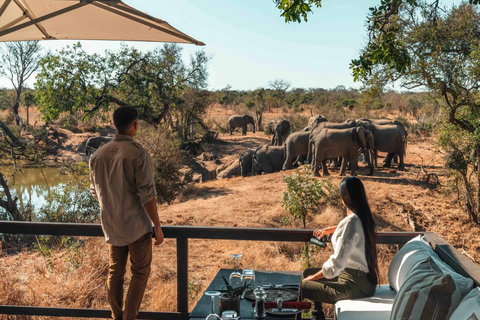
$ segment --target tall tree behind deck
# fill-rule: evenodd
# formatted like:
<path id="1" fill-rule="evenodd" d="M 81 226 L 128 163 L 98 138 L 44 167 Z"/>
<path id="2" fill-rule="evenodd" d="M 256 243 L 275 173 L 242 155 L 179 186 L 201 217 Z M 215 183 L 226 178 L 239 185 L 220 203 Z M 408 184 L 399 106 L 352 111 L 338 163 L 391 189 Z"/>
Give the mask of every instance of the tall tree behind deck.
<path id="1" fill-rule="evenodd" d="M 367 87 L 374 85 L 381 87 L 389 83 L 399 83 L 406 89 L 423 88 L 442 98 L 447 115 L 440 131 L 439 143 L 448 151 L 447 167 L 460 175 L 464 189 L 464 208 L 475 223 L 479 224 L 480 210 L 480 172 L 477 167 L 480 162 L 480 102 L 478 96 L 480 88 L 480 14 L 477 6 L 480 0 L 469 0 L 469 4 L 464 3 L 449 9 L 443 8 L 439 0 L 422 1 L 412 0 L 380 0 L 380 5 L 371 8 L 367 20 L 368 43 L 361 51 L 359 58 L 352 60 L 351 67 L 355 80 L 362 80 Z M 274 0 L 286 22 L 306 20 L 314 6 L 321 7 L 321 0 Z M 470 179 L 472 170 L 477 180 Z"/>
<path id="2" fill-rule="evenodd" d="M 139 118 L 153 125 L 157 125 L 163 122 L 172 126 L 177 123 L 190 127 L 203 110 L 198 103 L 191 104 L 191 111 L 196 115 L 187 117 L 189 121 L 185 122 L 186 106 L 184 95 L 190 90 L 202 91 L 207 86 L 207 63 L 209 59 L 203 50 L 192 55 L 188 65 L 183 62 L 180 46 L 173 44 L 168 44 L 149 52 L 143 53 L 132 47 L 124 46 L 118 52 L 108 51 L 102 56 L 97 54 L 89 55 L 82 48 L 80 44 L 76 44 L 72 47 L 67 47 L 59 52 L 49 54 L 40 62 L 41 68 L 35 86 L 36 90 L 37 104 L 45 120 L 57 119 L 62 112 L 74 113 L 81 112 L 86 117 L 98 112 L 108 111 L 112 104 L 135 107 L 139 113 Z M 178 133 L 186 132 L 183 127 Z"/>
<path id="3" fill-rule="evenodd" d="M 0 51 L 0 76 L 4 76 L 7 77 L 13 86 L 15 91 L 15 98 L 11 107 L 15 117 L 16 124 L 19 125 L 23 123 L 19 115 L 19 108 L 21 100 L 21 96 L 26 82 L 39 67 L 39 61 L 41 57 L 41 52 L 42 48 L 38 41 L 20 41 L 18 42 L 7 42 L 2 45 Z"/>

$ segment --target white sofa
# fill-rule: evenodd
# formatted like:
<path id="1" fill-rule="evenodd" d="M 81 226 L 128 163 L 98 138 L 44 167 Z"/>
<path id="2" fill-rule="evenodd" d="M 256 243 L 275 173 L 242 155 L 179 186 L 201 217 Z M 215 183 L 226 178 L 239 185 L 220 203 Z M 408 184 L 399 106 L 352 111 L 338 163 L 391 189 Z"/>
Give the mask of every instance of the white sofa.
<path id="1" fill-rule="evenodd" d="M 480 319 L 480 291 L 471 278 L 460 275 L 434 251 L 441 253 L 457 270 L 461 269 L 463 274 L 471 274 L 480 275 L 480 268 L 464 257 L 442 239 L 435 235 L 433 238 L 441 243 L 432 248 L 430 239 L 420 236 L 411 240 L 397 253 L 392 261 L 388 271 L 389 285 L 380 285 L 372 297 L 360 299 L 344 300 L 335 303 L 335 320 L 383 320 L 410 319 L 461 320 Z M 448 306 L 443 302 L 438 302 L 441 298 L 436 298 L 434 290 L 417 294 L 426 287 L 421 281 L 426 281 L 430 274 L 431 283 L 435 282 L 437 286 L 441 285 L 443 289 L 438 290 L 445 294 L 445 287 L 450 286 L 451 290 L 450 295 L 443 301 L 448 301 Z M 422 299 L 432 298 L 428 295 L 435 296 L 435 300 L 441 306 L 436 308 L 429 302 L 419 307 Z M 420 288 L 417 293 L 411 291 L 415 288 Z M 403 309 L 410 308 L 411 314 Z M 442 307 L 444 313 L 438 311 Z M 475 282 L 478 286 L 478 278 Z M 422 274 L 425 269 L 429 269 Z"/>

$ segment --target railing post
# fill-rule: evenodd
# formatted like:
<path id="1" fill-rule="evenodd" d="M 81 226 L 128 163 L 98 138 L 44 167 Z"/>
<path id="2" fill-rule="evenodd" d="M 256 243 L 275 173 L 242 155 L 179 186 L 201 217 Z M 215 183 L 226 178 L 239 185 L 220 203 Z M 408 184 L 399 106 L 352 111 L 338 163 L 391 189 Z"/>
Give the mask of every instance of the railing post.
<path id="1" fill-rule="evenodd" d="M 188 313 L 188 238 L 176 238 L 177 246 L 177 312 Z"/>

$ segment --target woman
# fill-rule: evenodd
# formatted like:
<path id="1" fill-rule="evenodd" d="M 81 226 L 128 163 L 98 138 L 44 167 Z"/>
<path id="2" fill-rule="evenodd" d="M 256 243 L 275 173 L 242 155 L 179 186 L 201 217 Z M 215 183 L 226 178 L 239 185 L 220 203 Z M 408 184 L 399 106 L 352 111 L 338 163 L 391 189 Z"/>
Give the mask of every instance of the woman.
<path id="1" fill-rule="evenodd" d="M 302 296 L 315 302 L 316 311 L 314 315 L 317 320 L 326 319 L 322 310 L 322 303 L 333 304 L 340 300 L 361 298 L 368 297 L 374 294 L 378 279 L 378 265 L 377 258 L 375 224 L 367 200 L 364 187 L 361 181 L 355 177 L 347 177 L 340 183 L 340 193 L 347 210 L 347 216 L 335 227 L 315 230 L 314 236 L 320 239 L 324 236 L 333 234 L 331 240 L 334 250 L 333 255 L 323 264 L 322 268 L 309 268 L 304 271 L 302 283 Z"/>

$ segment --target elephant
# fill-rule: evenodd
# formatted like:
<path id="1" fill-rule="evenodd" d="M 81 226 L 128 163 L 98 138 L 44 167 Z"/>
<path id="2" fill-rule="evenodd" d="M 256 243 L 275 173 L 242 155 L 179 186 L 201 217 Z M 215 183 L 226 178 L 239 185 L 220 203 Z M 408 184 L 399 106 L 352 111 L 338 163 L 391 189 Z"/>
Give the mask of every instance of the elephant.
<path id="1" fill-rule="evenodd" d="M 106 144 L 112 140 L 112 137 L 108 137 L 100 136 L 98 137 L 91 137 L 87 139 L 85 150 L 86 155 L 88 156 L 92 154 L 98 149 L 105 144 Z"/>
<path id="2" fill-rule="evenodd" d="M 341 123 L 337 123 L 331 122 L 326 121 L 314 122 L 312 128 L 310 132 L 309 139 L 307 155 L 307 162 L 310 163 L 312 158 L 312 153 L 314 152 L 313 147 L 314 147 L 313 140 L 315 136 L 325 128 L 336 129 L 345 129 L 355 127 L 359 124 L 357 120 L 353 120 L 353 121 Z"/>
<path id="3" fill-rule="evenodd" d="M 373 135 L 375 143 L 373 150 L 375 166 L 377 166 L 377 155 L 379 151 L 388 153 L 384 167 L 391 167 L 391 161 L 394 155 L 399 155 L 399 161 L 398 170 L 405 170 L 404 161 L 404 157 L 406 153 L 407 141 L 407 135 L 406 131 L 402 125 L 395 124 L 383 125 L 379 125 L 363 121 L 362 123 Z"/>
<path id="4" fill-rule="evenodd" d="M 282 119 L 280 120 L 273 120 L 268 123 L 267 128 L 267 133 L 269 134 L 273 134 L 271 141 L 271 145 L 278 146 L 282 146 L 284 140 L 286 139 L 290 132 L 290 122 L 286 120 Z"/>
<path id="5" fill-rule="evenodd" d="M 307 127 L 311 129 L 308 130 L 311 130 L 315 123 L 328 122 L 327 117 L 326 119 L 323 115 L 317 114 L 313 116 L 309 118 L 309 119 Z"/>
<path id="6" fill-rule="evenodd" d="M 247 129 L 248 124 L 251 124 L 253 129 L 253 133 L 255 133 L 255 121 L 253 117 L 249 115 L 246 114 L 242 116 L 240 115 L 232 115 L 228 120 L 228 121 L 227 125 L 230 136 L 232 133 L 234 129 L 241 127 L 242 129 L 242 135 L 246 135 Z"/>
<path id="7" fill-rule="evenodd" d="M 271 173 L 276 172 L 281 170 L 284 162 L 284 152 L 283 147 L 277 146 L 264 145 L 255 149 L 252 158 L 252 175 L 260 174 L 263 172 L 267 173 Z"/>
<path id="8" fill-rule="evenodd" d="M 378 125 L 397 125 L 402 128 L 403 132 L 407 137 L 408 133 L 404 126 L 400 121 L 391 119 L 374 119 L 362 118 L 360 119 L 356 119 L 356 121 L 363 121 Z M 387 162 L 392 156 L 393 158 L 395 163 L 398 163 L 398 155 L 394 154 L 387 154 L 387 156 L 384 161 Z M 347 119 L 346 122 L 348 122 L 353 120 L 355 119 Z M 376 163 L 376 158 L 375 161 Z"/>
<path id="9" fill-rule="evenodd" d="M 256 149 L 245 149 L 239 156 L 240 175 L 244 177 L 252 173 L 252 157 L 255 150 Z"/>
<path id="10" fill-rule="evenodd" d="M 329 175 L 326 163 L 326 160 L 334 158 L 343 157 L 340 173 L 340 175 L 344 175 L 347 162 L 350 161 L 351 169 L 351 175 L 355 175 L 356 173 L 359 150 L 364 149 L 371 150 L 374 144 L 373 135 L 366 130 L 362 125 L 358 127 L 343 129 L 334 129 L 326 128 L 320 132 L 313 138 L 315 146 L 314 151 L 314 165 L 311 167 L 315 175 L 318 175 L 319 164 L 322 163 L 323 176 Z"/>
<path id="11" fill-rule="evenodd" d="M 308 145 L 310 132 L 306 131 L 296 132 L 289 135 L 285 142 L 284 146 L 285 154 L 285 161 L 282 168 L 284 170 L 293 169 L 292 162 L 300 162 L 305 161 L 308 153 Z"/>

